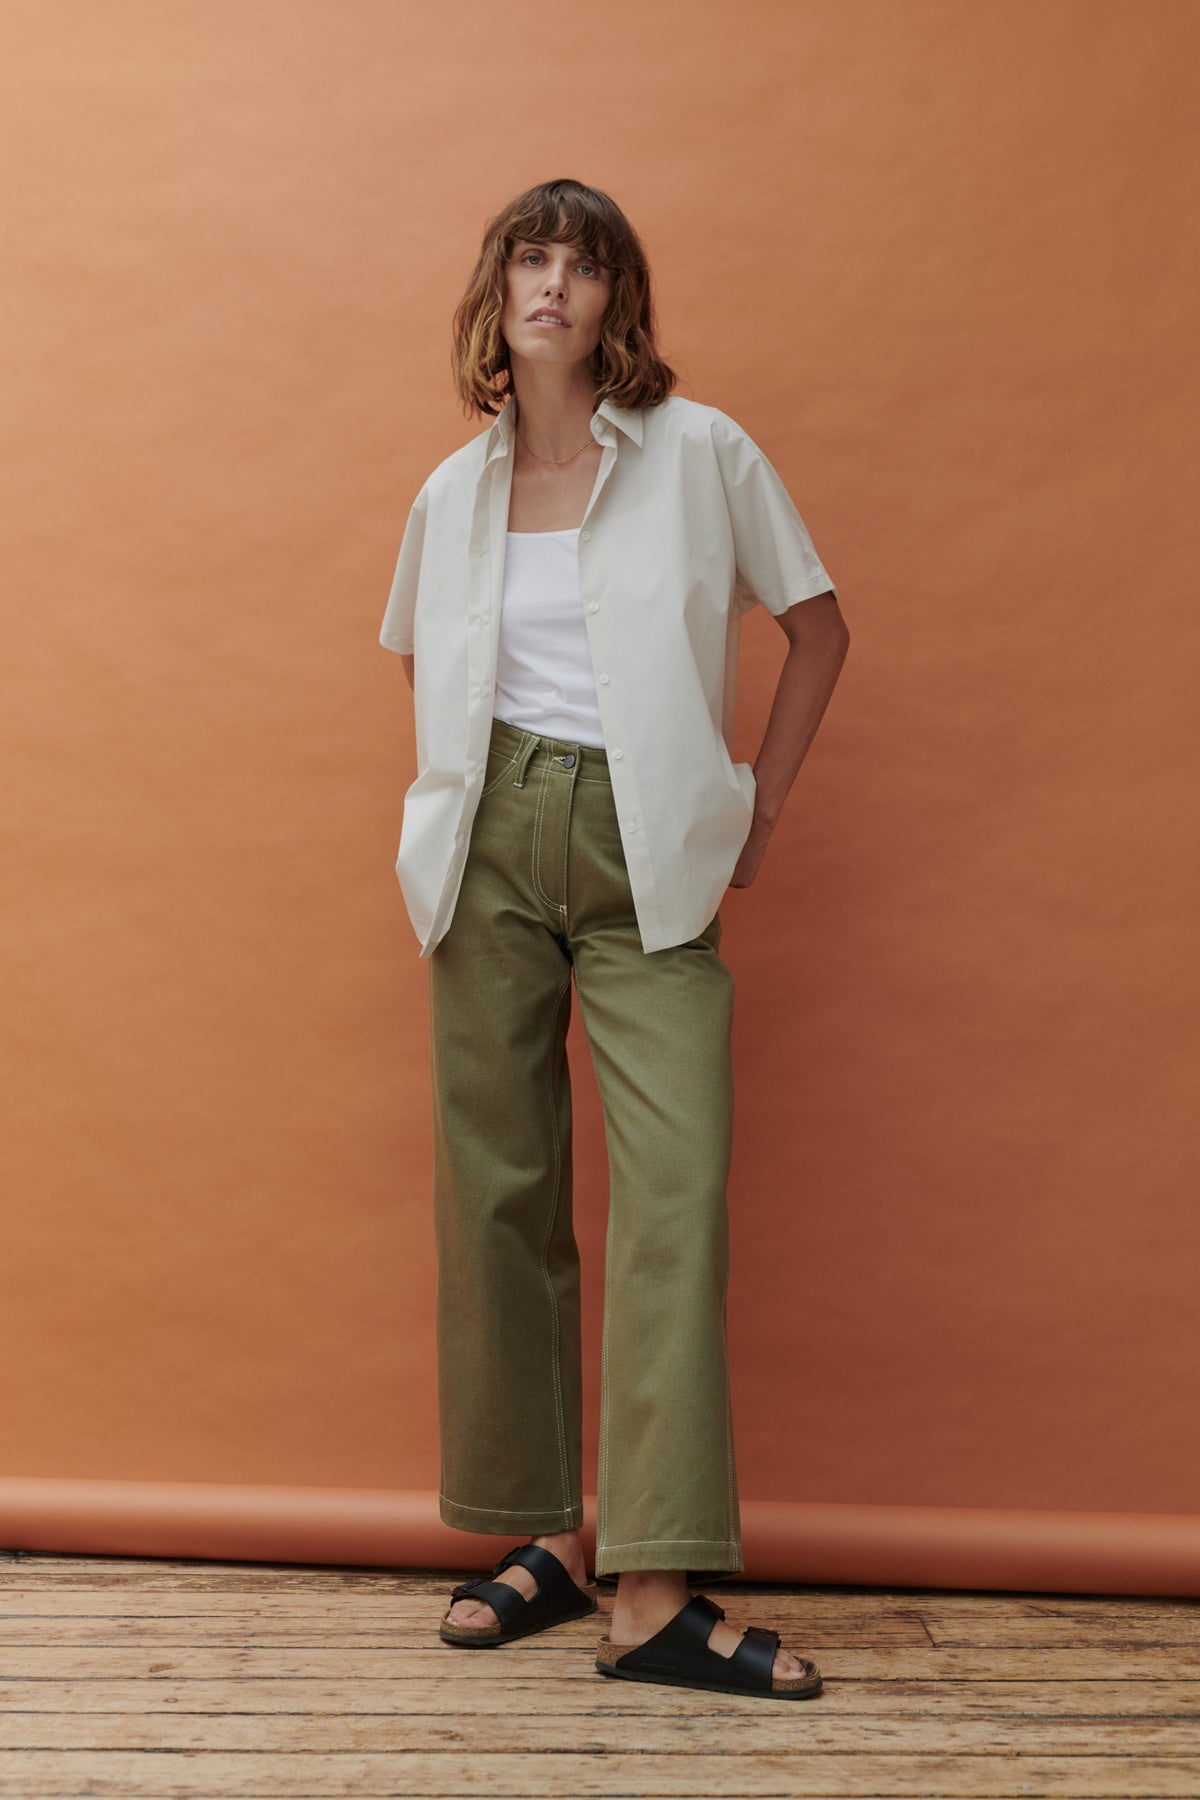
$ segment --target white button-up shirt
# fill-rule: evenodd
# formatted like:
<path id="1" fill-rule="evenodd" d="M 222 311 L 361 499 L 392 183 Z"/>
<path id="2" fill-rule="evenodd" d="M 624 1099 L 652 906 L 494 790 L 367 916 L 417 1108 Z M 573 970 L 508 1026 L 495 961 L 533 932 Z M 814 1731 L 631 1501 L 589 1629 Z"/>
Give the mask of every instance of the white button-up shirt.
<path id="1" fill-rule="evenodd" d="M 656 406 L 635 411 L 600 402 L 590 428 L 604 450 L 578 540 L 580 585 L 613 791 L 643 951 L 665 949 L 699 936 L 719 906 L 752 823 L 756 787 L 752 767 L 730 757 L 740 619 L 757 601 L 777 615 L 793 604 L 835 588 L 779 475 L 745 431 L 720 410 L 673 394 Z M 413 655 L 417 776 L 405 793 L 396 875 L 424 958 L 430 955 L 451 924 L 486 766 L 495 697 L 499 621 L 513 464 L 513 408 L 507 403 L 494 422 L 437 466 L 412 503 L 380 632 L 382 646 Z"/>

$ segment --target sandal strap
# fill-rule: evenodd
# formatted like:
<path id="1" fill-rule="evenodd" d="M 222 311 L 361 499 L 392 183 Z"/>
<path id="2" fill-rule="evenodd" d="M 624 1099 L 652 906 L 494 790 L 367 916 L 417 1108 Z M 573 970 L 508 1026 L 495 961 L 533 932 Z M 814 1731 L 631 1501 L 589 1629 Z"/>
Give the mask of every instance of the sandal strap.
<path id="1" fill-rule="evenodd" d="M 745 1629 L 741 1641 L 729 1660 L 731 1669 L 745 1675 L 750 1684 L 768 1689 L 772 1686 L 774 1657 L 780 1645 L 780 1633 L 769 1628 L 750 1626 Z"/>
<path id="2" fill-rule="evenodd" d="M 508 1629 L 519 1619 L 529 1623 L 534 1619 L 577 1610 L 587 1598 L 575 1583 L 560 1560 L 543 1546 L 522 1543 L 509 1550 L 492 1569 L 490 1577 L 477 1577 L 458 1584 L 452 1590 L 452 1599 L 477 1598 L 490 1604 L 497 1614 L 502 1632 Z M 512 1584 L 496 1581 L 495 1577 L 514 1564 L 518 1564 L 528 1569 L 538 1583 L 538 1592 L 529 1600 Z"/>
<path id="3" fill-rule="evenodd" d="M 728 1657 L 710 1648 L 707 1641 L 717 1620 L 725 1617 L 724 1609 L 704 1594 L 698 1593 L 657 1633 L 642 1644 L 634 1646 L 617 1659 L 616 1667 L 652 1675 L 664 1673 L 720 1682 L 733 1690 L 770 1690 L 775 1650 L 779 1647 L 779 1634 L 765 1627 L 747 1627 L 738 1648 Z"/>
<path id="4" fill-rule="evenodd" d="M 458 1585 L 452 1591 L 452 1599 L 468 1597 L 484 1601 L 491 1605 L 497 1614 L 502 1632 L 509 1628 L 530 1604 L 513 1585 L 481 1577 Z"/>
<path id="5" fill-rule="evenodd" d="M 492 1570 L 493 1576 L 515 1563 L 529 1569 L 538 1584 L 538 1594 L 526 1604 L 539 1612 L 555 1613 L 573 1610 L 588 1598 L 572 1579 L 562 1561 L 544 1546 L 525 1543 L 513 1547 Z"/>
<path id="6" fill-rule="evenodd" d="M 698 1592 L 659 1631 L 639 1645 L 633 1646 L 618 1659 L 616 1666 L 645 1671 L 699 1672 L 702 1668 L 707 1672 L 714 1658 L 725 1668 L 728 1660 L 707 1649 L 707 1641 L 717 1620 L 724 1618 L 724 1609 L 703 1594 Z"/>

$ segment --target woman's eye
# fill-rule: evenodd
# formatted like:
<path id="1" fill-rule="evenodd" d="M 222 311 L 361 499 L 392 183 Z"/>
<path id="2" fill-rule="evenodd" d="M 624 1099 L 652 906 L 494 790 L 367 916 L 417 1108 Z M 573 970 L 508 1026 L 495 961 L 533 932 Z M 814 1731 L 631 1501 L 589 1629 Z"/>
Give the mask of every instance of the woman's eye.
<path id="1" fill-rule="evenodd" d="M 599 271 L 598 266 L 587 262 L 581 262 L 577 266 L 593 277 L 598 275 Z M 542 259 L 542 253 L 531 251 L 522 254 L 521 261 L 527 261 L 533 258 Z"/>

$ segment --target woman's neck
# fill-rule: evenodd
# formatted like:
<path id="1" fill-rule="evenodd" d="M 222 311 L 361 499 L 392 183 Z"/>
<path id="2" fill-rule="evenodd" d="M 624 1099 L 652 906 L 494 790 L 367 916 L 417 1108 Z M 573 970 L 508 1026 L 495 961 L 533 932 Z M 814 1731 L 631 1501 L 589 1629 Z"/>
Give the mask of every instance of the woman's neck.
<path id="1" fill-rule="evenodd" d="M 518 375 L 514 390 L 517 432 L 527 452 L 536 458 L 552 463 L 569 457 L 586 445 L 591 433 L 591 419 L 596 405 L 594 392 L 576 384 L 566 387 L 561 381 L 551 382 L 543 378 L 553 373 L 548 370 L 530 370 Z"/>

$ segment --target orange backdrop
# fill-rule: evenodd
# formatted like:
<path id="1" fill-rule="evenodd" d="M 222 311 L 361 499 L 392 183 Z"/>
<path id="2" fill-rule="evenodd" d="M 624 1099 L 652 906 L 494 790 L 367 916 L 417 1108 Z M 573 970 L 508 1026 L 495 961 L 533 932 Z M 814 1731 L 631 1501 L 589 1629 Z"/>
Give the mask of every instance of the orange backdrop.
<path id="1" fill-rule="evenodd" d="M 407 508 L 429 469 L 474 432 L 449 391 L 449 321 L 489 213 L 531 181 L 567 174 L 610 190 L 645 237 L 678 391 L 731 412 L 776 463 L 839 587 L 853 640 L 841 682 L 754 884 L 721 908 L 739 998 L 730 1324 L 740 1485 L 747 1504 L 826 1509 L 989 1509 L 1001 1517 L 1175 1515 L 1175 1591 L 1200 1591 L 1200 1450 L 1195 1319 L 1200 1266 L 1193 1131 L 1197 1068 L 1196 163 L 1193 6 L 1101 0 L 713 5 L 614 0 L 600 12 L 516 6 L 114 1 L 109 6 L 8 0 L 2 94 L 6 278 L 3 1057 L 0 1541 L 90 1547 L 88 1482 L 411 1495 L 437 1527 L 426 975 L 393 872 L 404 788 L 415 772 L 410 691 L 377 635 Z M 571 1037 L 590 1416 L 584 1487 L 593 1492 L 606 1168 L 599 1106 L 577 1008 Z M 734 759 L 755 757 L 785 640 L 761 610 L 745 628 Z M 392 1541 L 395 1559 L 492 1563 L 502 1545 L 438 1530 Z M 900 1563 L 853 1557 L 838 1579 L 894 1579 Z M 71 1530 L 53 1520 L 52 1485 L 85 1498 Z"/>

